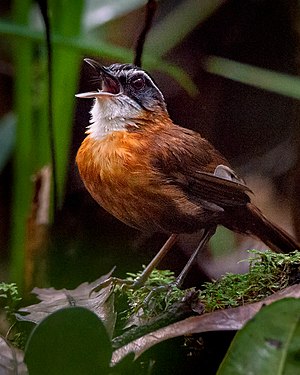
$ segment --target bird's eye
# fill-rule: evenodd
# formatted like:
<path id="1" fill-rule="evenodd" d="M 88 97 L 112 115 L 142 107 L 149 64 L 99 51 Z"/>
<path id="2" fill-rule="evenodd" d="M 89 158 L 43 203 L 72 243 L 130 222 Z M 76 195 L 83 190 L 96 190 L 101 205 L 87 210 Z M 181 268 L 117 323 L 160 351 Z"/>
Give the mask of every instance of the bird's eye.
<path id="1" fill-rule="evenodd" d="M 131 87 L 135 89 L 136 90 L 141 90 L 145 85 L 145 81 L 143 77 L 136 77 L 138 78 L 134 78 L 130 83 Z"/>

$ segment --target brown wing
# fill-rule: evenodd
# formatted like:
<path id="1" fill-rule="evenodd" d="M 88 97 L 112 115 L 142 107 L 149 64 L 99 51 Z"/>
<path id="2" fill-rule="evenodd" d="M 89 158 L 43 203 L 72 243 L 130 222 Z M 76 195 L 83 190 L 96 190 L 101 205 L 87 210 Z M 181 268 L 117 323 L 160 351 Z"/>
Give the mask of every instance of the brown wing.
<path id="1" fill-rule="evenodd" d="M 187 192 L 191 197 L 195 196 L 212 202 L 222 207 L 228 206 L 243 205 L 251 201 L 247 193 L 252 192 L 249 188 L 241 182 L 226 179 L 213 174 L 197 171 L 199 170 L 188 170 L 186 173 L 188 182 L 188 186 L 186 186 Z"/>
<path id="2" fill-rule="evenodd" d="M 168 134 L 162 135 L 164 142 L 168 143 L 157 151 L 157 157 L 153 164 L 168 183 L 174 184 L 182 189 L 189 198 L 194 201 L 204 201 L 215 204 L 220 207 L 244 205 L 250 201 L 248 194 L 250 190 L 238 176 L 234 172 L 230 167 L 227 161 L 208 141 L 202 138 L 199 134 L 189 130 L 174 126 Z M 162 138 L 159 143 L 163 143 Z"/>

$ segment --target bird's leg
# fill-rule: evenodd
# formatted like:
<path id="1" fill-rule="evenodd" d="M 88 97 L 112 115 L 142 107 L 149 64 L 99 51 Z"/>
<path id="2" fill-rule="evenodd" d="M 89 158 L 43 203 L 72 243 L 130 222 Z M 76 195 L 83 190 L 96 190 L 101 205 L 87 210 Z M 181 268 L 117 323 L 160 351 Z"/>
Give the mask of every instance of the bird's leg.
<path id="1" fill-rule="evenodd" d="M 160 286 L 153 288 L 146 298 L 144 304 L 149 304 L 154 294 L 164 289 L 168 290 L 168 293 L 170 293 L 174 287 L 179 288 L 181 288 L 186 276 L 188 273 L 194 261 L 198 255 L 199 253 L 204 247 L 213 235 L 215 233 L 216 227 L 211 227 L 213 228 L 205 229 L 200 241 L 196 249 L 191 256 L 181 272 L 174 282 L 168 285 Z"/>
<path id="2" fill-rule="evenodd" d="M 211 228 L 207 229 L 206 228 L 201 239 L 196 249 L 191 256 L 183 269 L 173 284 L 175 286 L 179 288 L 181 287 L 194 261 L 198 255 L 202 250 L 207 243 L 214 234 L 216 230 L 216 226 Z"/>
<path id="3" fill-rule="evenodd" d="M 156 267 L 163 258 L 171 249 L 176 242 L 178 238 L 178 234 L 172 234 L 165 243 L 157 254 L 148 265 L 144 270 L 140 276 L 134 281 L 125 280 L 114 277 L 110 277 L 108 278 L 92 290 L 90 293 L 97 291 L 110 285 L 119 285 L 123 288 L 129 288 L 136 289 L 144 285 L 144 284 L 149 277 L 154 268 Z"/>
<path id="4" fill-rule="evenodd" d="M 133 288 L 137 288 L 144 285 L 145 282 L 149 277 L 154 268 L 156 268 L 156 267 L 164 257 L 171 249 L 176 242 L 178 238 L 179 234 L 172 234 L 165 243 L 157 254 L 148 265 L 144 270 L 141 275 L 137 280 L 135 280 L 132 286 Z"/>

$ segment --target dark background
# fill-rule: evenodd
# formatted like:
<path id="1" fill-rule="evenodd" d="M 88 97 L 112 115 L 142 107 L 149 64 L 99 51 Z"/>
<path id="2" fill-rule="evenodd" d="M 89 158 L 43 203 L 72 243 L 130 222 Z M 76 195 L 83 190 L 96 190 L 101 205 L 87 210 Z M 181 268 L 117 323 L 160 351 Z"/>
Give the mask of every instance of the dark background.
<path id="1" fill-rule="evenodd" d="M 194 97 L 189 96 L 175 80 L 157 70 L 150 71 L 165 96 L 169 112 L 174 122 L 197 131 L 207 138 L 231 161 L 232 165 L 246 177 L 246 181 L 255 193 L 254 200 L 268 216 L 292 233 L 300 233 L 299 210 L 299 185 L 300 179 L 299 156 L 299 106 L 296 100 L 235 82 L 207 73 L 203 68 L 206 56 L 215 55 L 298 76 L 299 21 L 297 1 L 287 0 L 246 0 L 242 1 L 227 1 L 211 16 L 192 31 L 181 43 L 171 50 L 165 58 L 183 67 L 190 75 L 198 87 L 199 93 Z M 117 221 L 96 204 L 85 190 L 79 178 L 74 159 L 78 148 L 84 137 L 84 129 L 88 124 L 91 101 L 77 99 L 76 104 L 72 145 L 70 152 L 66 194 L 62 209 L 57 215 L 49 234 L 49 245 L 47 249 L 47 284 L 56 287 L 74 287 L 80 282 L 93 280 L 117 265 L 116 275 L 123 277 L 127 271 L 137 271 L 153 257 L 165 240 L 165 236 L 141 234 Z M 213 247 L 214 252 L 208 251 L 202 257 L 187 281 L 194 284 L 210 276 L 216 276 L 229 270 L 236 270 L 236 259 L 246 258 L 245 248 L 259 247 L 256 242 L 245 242 L 226 233 L 220 234 Z M 3 271 L 4 278 L 8 278 L 11 199 L 12 169 L 12 158 L 0 174 L 0 248 L 1 254 L 0 267 Z M 139 9 L 104 25 L 111 42 L 133 49 L 143 23 L 144 9 Z M 14 71 L 5 48 L 5 43 L 0 41 L 2 56 L 0 60 L 0 116 L 13 108 L 12 88 L 14 80 Z M 178 273 L 197 241 L 197 236 L 188 237 L 184 236 L 181 242 L 161 265 Z M 162 20 L 179 1 L 159 1 L 154 25 Z M 89 80 L 91 72 L 86 66 L 82 66 L 78 92 L 96 88 Z M 9 13 L 9 2 L 1 2 L 2 11 Z M 92 56 L 107 64 L 114 62 L 105 60 L 100 56 Z M 215 251 L 222 254 L 215 258 Z"/>

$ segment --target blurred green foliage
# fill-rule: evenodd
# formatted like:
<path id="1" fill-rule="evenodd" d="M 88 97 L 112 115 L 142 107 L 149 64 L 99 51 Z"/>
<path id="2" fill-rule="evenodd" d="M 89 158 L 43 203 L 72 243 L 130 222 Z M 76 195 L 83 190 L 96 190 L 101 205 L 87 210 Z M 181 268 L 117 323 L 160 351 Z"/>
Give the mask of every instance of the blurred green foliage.
<path id="1" fill-rule="evenodd" d="M 13 5 L 9 16 L 0 18 L 0 36 L 10 41 L 11 51 L 14 69 L 14 114 L 17 126 L 1 123 L 0 134 L 8 134 L 6 146 L 0 148 L 0 168 L 4 165 L 9 155 L 13 152 L 14 158 L 13 203 L 12 218 L 10 278 L 22 288 L 24 267 L 24 250 L 26 242 L 26 222 L 29 215 L 33 192 L 32 176 L 44 165 L 51 163 L 49 128 L 47 53 L 42 18 L 37 6 L 32 0 L 13 0 Z M 135 51 L 112 43 L 103 26 L 108 22 L 119 18 L 145 5 L 145 1 L 140 0 L 112 1 L 81 0 L 73 1 L 48 0 L 50 18 L 53 64 L 52 103 L 56 169 L 59 204 L 63 202 L 69 151 L 74 104 L 74 96 L 78 82 L 80 64 L 84 56 L 94 56 L 111 61 L 132 62 Z M 183 69 L 169 62 L 162 57 L 181 42 L 197 26 L 202 23 L 224 3 L 220 0 L 204 1 L 189 0 L 185 2 L 180 2 L 154 25 L 147 40 L 143 57 L 143 66 L 148 69 L 155 69 L 165 73 L 172 77 L 193 96 L 198 89 Z M 295 98 L 300 98 L 300 84 L 298 78 L 211 56 L 207 59 L 203 67 L 209 72 Z M 140 19 L 136 21 L 140 28 L 143 23 Z"/>
<path id="2" fill-rule="evenodd" d="M 33 191 L 32 177 L 43 165 L 51 163 L 50 147 L 48 93 L 47 56 L 45 32 L 41 26 L 42 18 L 36 5 L 30 0 L 14 0 L 10 19 L 0 19 L 0 34 L 12 42 L 11 50 L 14 69 L 14 111 L 17 123 L 15 138 L 11 135 L 6 146 L 1 149 L 2 166 L 14 146 L 14 170 L 10 276 L 22 289 L 24 265 L 24 249 L 26 241 L 26 221 L 29 215 Z M 63 200 L 71 133 L 74 104 L 74 96 L 78 82 L 79 69 L 83 55 L 93 55 L 115 61 L 133 62 L 133 51 L 112 44 L 104 40 L 100 42 L 90 34 L 104 23 L 142 5 L 144 1 L 110 2 L 89 2 L 81 0 L 72 3 L 70 14 L 70 1 L 48 0 L 50 19 L 53 60 L 52 105 L 53 118 L 52 129 L 54 137 L 55 153 L 56 168 L 58 199 L 60 205 Z M 149 55 L 144 57 L 145 65 L 149 68 L 157 67 L 172 76 L 192 94 L 196 92 L 196 88 L 186 73 L 178 67 Z M 0 129 L 2 133 L 10 131 L 12 127 L 3 123 Z M 101 15 L 109 14 L 109 19 L 101 17 Z M 97 12 L 99 21 L 94 19 Z"/>

